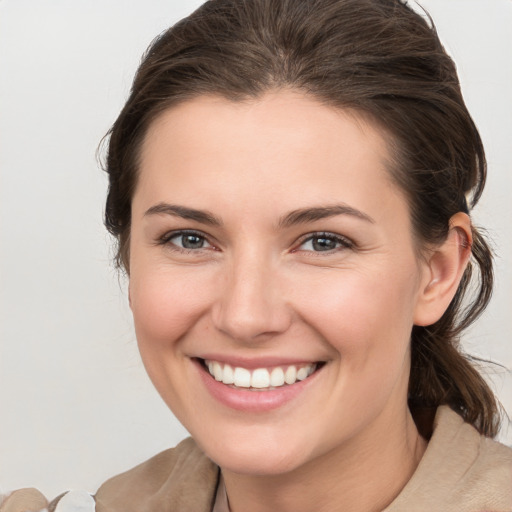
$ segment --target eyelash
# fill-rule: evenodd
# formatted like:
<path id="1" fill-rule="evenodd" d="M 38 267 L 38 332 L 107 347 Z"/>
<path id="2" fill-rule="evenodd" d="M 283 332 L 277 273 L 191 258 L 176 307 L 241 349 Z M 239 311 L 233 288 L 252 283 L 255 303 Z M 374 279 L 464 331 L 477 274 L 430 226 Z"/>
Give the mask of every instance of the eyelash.
<path id="1" fill-rule="evenodd" d="M 323 251 L 304 250 L 306 252 L 312 253 L 319 256 L 326 255 L 330 255 L 341 250 L 350 249 L 354 249 L 354 243 L 350 240 L 343 236 L 334 233 L 328 232 L 315 232 L 306 235 L 300 239 L 299 243 L 296 247 L 292 252 L 301 251 L 300 247 L 306 243 L 314 240 L 325 239 L 333 241 L 339 246 L 337 247 Z"/>
<path id="2" fill-rule="evenodd" d="M 343 236 L 329 232 L 314 232 L 303 236 L 295 247 L 291 252 L 296 252 L 301 251 L 311 253 L 319 256 L 326 255 L 330 255 L 341 250 L 350 249 L 354 249 L 355 245 L 352 241 Z M 208 250 L 212 248 L 216 250 L 215 246 L 210 242 L 205 234 L 199 231 L 191 230 L 179 230 L 166 233 L 158 239 L 157 244 L 169 246 L 173 250 L 187 254 L 196 253 L 196 254 L 202 250 Z M 187 236 L 188 235 L 195 236 L 212 247 L 201 247 L 193 249 L 181 247 L 170 241 L 174 238 Z M 306 243 L 315 241 L 321 239 L 333 241 L 338 247 L 321 251 L 299 249 Z"/>
<path id="3" fill-rule="evenodd" d="M 168 246 L 170 249 L 187 254 L 197 253 L 205 249 L 211 249 L 207 247 L 206 248 L 202 247 L 195 249 L 191 249 L 183 247 L 180 247 L 171 241 L 173 238 L 182 237 L 189 235 L 202 239 L 203 242 L 208 244 L 215 249 L 215 247 L 209 242 L 208 237 L 204 234 L 198 231 L 192 230 L 180 230 L 176 231 L 168 232 L 158 239 L 157 244 L 162 245 Z"/>

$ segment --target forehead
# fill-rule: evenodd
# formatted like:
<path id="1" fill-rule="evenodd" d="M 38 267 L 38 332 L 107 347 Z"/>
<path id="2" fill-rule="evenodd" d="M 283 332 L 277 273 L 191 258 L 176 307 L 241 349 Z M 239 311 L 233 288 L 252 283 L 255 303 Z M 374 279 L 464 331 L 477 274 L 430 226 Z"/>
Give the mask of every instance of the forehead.
<path id="1" fill-rule="evenodd" d="M 376 125 L 354 112 L 324 105 L 317 100 L 295 91 L 275 91 L 257 99 L 235 102 L 216 96 L 201 96 L 172 107 L 160 115 L 150 126 L 142 145 L 139 182 L 133 201 L 187 201 L 207 203 L 198 206 L 211 208 L 216 205 L 231 204 L 241 201 L 247 205 L 270 199 L 285 209 L 293 209 L 305 202 L 357 202 L 361 208 L 375 198 L 375 189 L 389 187 L 391 193 L 396 195 L 396 187 L 392 184 L 388 170 L 391 160 L 386 133 Z"/>
<path id="2" fill-rule="evenodd" d="M 366 138 L 366 153 L 377 152 L 385 160 L 390 160 L 387 141 L 392 137 L 384 129 L 371 120 L 367 114 L 348 108 L 339 108 L 325 104 L 315 97 L 291 89 L 268 91 L 261 97 L 235 101 L 230 100 L 220 95 L 202 95 L 179 103 L 166 110 L 151 123 L 142 144 L 142 158 L 148 157 L 155 145 L 163 142 L 168 145 L 172 136 L 177 144 L 188 143 L 200 143 L 203 148 L 209 140 L 215 144 L 222 142 L 222 148 L 235 150 L 240 149 L 239 143 L 245 129 L 249 129 L 254 143 L 252 147 L 253 151 L 257 150 L 257 142 L 274 142 L 267 151 L 284 142 L 306 143 L 303 150 L 308 150 L 310 142 L 321 142 L 323 148 L 334 142 L 336 146 L 343 145 L 350 146 L 356 137 L 361 141 Z M 243 151 L 247 152 L 248 147 L 244 146 Z M 218 131 L 220 125 L 224 130 Z"/>

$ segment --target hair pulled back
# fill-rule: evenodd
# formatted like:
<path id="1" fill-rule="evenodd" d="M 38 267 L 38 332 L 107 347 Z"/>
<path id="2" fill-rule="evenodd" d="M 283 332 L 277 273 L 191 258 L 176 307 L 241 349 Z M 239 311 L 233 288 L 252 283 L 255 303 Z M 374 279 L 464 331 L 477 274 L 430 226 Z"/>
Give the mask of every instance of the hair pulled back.
<path id="1" fill-rule="evenodd" d="M 130 96 L 109 133 L 106 166 L 110 182 L 106 205 L 105 224 L 118 241 L 117 263 L 128 270 L 131 201 L 137 182 L 139 149 L 148 127 L 158 114 L 175 104 L 203 94 L 218 94 L 234 101 L 255 98 L 272 89 L 289 88 L 304 92 L 333 107 L 352 109 L 371 118 L 390 134 L 390 146 L 394 159 L 393 177 L 408 198 L 415 235 L 420 247 L 441 242 L 447 237 L 450 218 L 456 213 L 476 204 L 482 192 L 486 176 L 486 163 L 481 139 L 463 100 L 454 63 L 446 53 L 432 24 L 399 0 L 211 0 L 158 37 L 148 49 L 136 74 Z M 442 318 L 430 327 L 414 326 L 411 334 L 412 354 L 409 399 L 411 407 L 433 407 L 447 403 L 486 436 L 496 436 L 499 423 L 498 406 L 492 391 L 459 348 L 459 336 L 481 313 L 490 299 L 493 283 L 491 252 L 482 235 L 473 227 L 472 260 L 467 268 L 455 297 Z"/>

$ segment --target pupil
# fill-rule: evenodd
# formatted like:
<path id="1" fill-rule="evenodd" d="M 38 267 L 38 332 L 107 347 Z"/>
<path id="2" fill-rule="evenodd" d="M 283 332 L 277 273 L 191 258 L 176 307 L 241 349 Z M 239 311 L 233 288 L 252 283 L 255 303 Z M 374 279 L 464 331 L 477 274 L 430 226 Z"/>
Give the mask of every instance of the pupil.
<path id="1" fill-rule="evenodd" d="M 336 245 L 336 243 L 333 239 L 322 237 L 318 238 L 313 239 L 313 244 L 312 242 L 313 248 L 317 251 L 326 251 L 334 249 Z"/>
<path id="2" fill-rule="evenodd" d="M 190 234 L 186 235 L 182 235 L 182 244 L 184 248 L 191 249 L 201 248 L 203 245 L 203 239 L 200 237 L 196 235 Z"/>

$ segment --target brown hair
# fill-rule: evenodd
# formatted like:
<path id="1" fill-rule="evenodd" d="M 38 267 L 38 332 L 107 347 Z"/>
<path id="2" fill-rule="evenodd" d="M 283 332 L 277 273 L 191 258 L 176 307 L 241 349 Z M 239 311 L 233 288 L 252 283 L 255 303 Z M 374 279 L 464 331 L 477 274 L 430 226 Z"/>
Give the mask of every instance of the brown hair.
<path id="1" fill-rule="evenodd" d="M 268 90 L 285 87 L 304 92 L 333 107 L 350 108 L 370 117 L 390 132 L 396 164 L 392 175 L 408 198 L 415 235 L 421 244 L 438 244 L 447 237 L 450 217 L 460 211 L 468 211 L 466 197 L 471 193 L 471 207 L 477 203 L 485 184 L 486 164 L 481 139 L 462 98 L 455 65 L 443 48 L 432 23 L 413 11 L 401 0 L 211 0 L 158 37 L 149 47 L 136 74 L 130 96 L 109 133 L 106 167 L 110 181 L 105 216 L 106 227 L 118 240 L 117 264 L 128 269 L 131 200 L 137 181 L 139 149 L 149 124 L 161 112 L 178 102 L 204 94 L 218 94 L 234 101 L 258 97 Z M 430 327 L 415 326 L 412 331 L 412 363 L 409 390 L 410 407 L 433 407 L 447 403 L 486 436 L 496 436 L 499 424 L 498 404 L 490 388 L 459 348 L 459 335 L 482 313 L 490 298 L 493 285 L 492 256 L 480 231 L 473 227 L 472 261 L 467 268 L 455 297 L 442 318 Z M 469 300 L 466 296 L 470 289 L 477 288 Z"/>

